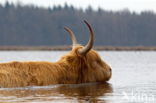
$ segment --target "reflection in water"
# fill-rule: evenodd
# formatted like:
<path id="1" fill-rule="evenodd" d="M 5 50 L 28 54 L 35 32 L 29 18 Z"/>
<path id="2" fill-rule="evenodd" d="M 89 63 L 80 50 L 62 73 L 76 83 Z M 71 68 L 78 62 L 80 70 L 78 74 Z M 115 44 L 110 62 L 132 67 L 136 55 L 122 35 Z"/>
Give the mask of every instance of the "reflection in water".
<path id="1" fill-rule="evenodd" d="M 95 83 L 68 85 L 54 85 L 41 87 L 37 87 L 15 88 L 10 88 L 12 89 L 6 88 L 0 88 L 0 102 L 15 103 L 20 102 L 18 103 L 24 102 L 53 103 L 57 102 L 62 103 L 62 102 L 69 103 L 76 103 L 89 102 L 114 103 L 156 103 L 156 62 L 156 52 L 154 51 L 145 51 L 147 52 L 142 51 L 136 52 L 138 51 L 130 51 L 132 52 L 124 51 L 120 52 L 112 51 L 107 52 L 103 51 L 100 52 L 101 57 L 111 65 L 113 72 L 112 79 L 108 82 L 113 85 L 113 90 L 110 84 L 106 83 Z M 56 61 L 59 57 L 65 53 L 63 52 L 57 51 L 25 51 L 21 52 L 13 51 L 3 51 L 5 52 L 0 52 L 0 62 L 7 62 L 15 60 L 22 61 L 41 61 L 39 60 L 46 61 Z M 139 98 L 143 96 L 149 96 L 146 98 L 141 99 Z M 126 99 L 125 97 L 126 94 Z"/>
<path id="2" fill-rule="evenodd" d="M 5 89 L 1 88 L 0 91 L 0 98 L 1 96 L 0 102 L 4 101 L 11 102 L 48 102 L 62 102 L 60 101 L 67 102 L 88 102 L 95 102 L 102 101 L 103 103 L 107 103 L 107 100 L 103 99 L 102 100 L 98 98 L 102 96 L 104 98 L 106 97 L 104 96 L 109 94 L 107 93 L 112 93 L 113 90 L 112 89 L 111 85 L 107 83 L 87 83 L 85 84 L 80 84 L 62 85 L 56 85 L 41 87 L 35 87 L 17 88 Z"/>

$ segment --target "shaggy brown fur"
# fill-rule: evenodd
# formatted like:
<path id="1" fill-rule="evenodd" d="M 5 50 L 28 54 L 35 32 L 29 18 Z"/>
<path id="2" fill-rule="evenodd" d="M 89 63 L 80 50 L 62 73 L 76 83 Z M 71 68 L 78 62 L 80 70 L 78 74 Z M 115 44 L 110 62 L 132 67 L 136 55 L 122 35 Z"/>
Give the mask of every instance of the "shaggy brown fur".
<path id="1" fill-rule="evenodd" d="M 23 62 L 16 62 L 16 61 L 8 63 L 1 63 L 0 66 L 0 87 L 14 87 L 29 86 L 36 85 L 40 86 L 54 84 L 73 84 L 78 83 L 95 82 L 108 81 L 111 77 L 111 70 L 110 66 L 106 64 L 94 50 L 90 50 L 85 56 L 81 55 L 79 55 L 78 50 L 79 49 L 83 47 L 81 46 L 76 46 L 74 49 L 67 54 L 63 56 L 60 60 L 54 63 L 50 62 Z"/>

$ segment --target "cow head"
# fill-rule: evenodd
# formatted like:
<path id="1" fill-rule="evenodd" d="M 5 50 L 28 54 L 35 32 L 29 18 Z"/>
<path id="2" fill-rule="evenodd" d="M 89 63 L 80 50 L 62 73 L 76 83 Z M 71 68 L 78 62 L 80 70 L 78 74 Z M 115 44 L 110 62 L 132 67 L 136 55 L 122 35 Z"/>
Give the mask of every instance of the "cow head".
<path id="1" fill-rule="evenodd" d="M 90 38 L 87 44 L 88 45 L 83 46 L 78 44 L 75 36 L 71 29 L 70 29 L 66 27 L 65 28 L 66 31 L 69 32 L 71 39 L 73 43 L 72 51 L 69 52 L 69 53 L 62 57 L 62 60 L 65 60 L 66 63 L 70 65 L 70 69 L 72 69 L 68 71 L 76 71 L 77 76 L 75 76 L 77 79 L 77 83 L 92 82 L 101 82 L 108 81 L 111 77 L 112 73 L 111 68 L 105 61 L 103 61 L 99 54 L 94 50 L 92 49 L 94 41 L 94 34 L 92 29 L 90 25 L 90 24 L 85 21 L 84 21 L 88 28 L 89 28 L 90 34 Z"/>

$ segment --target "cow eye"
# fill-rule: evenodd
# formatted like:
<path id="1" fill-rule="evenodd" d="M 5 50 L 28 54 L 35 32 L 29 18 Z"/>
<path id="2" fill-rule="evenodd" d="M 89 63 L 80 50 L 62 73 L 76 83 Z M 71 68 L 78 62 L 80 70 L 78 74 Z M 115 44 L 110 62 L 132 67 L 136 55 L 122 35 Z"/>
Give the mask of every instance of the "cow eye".
<path id="1" fill-rule="evenodd" d="M 101 63 L 101 60 L 99 59 L 96 60 L 97 63 Z"/>

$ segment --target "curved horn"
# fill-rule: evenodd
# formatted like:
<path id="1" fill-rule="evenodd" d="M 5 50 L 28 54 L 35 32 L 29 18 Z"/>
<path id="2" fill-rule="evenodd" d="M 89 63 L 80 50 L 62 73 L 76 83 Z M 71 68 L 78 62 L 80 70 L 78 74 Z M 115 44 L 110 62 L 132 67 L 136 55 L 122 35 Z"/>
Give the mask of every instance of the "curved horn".
<path id="1" fill-rule="evenodd" d="M 73 47 L 74 46 L 77 45 L 77 41 L 75 36 L 71 29 L 67 27 L 64 27 L 64 28 L 70 35 L 72 42 Z"/>
<path id="2" fill-rule="evenodd" d="M 88 26 L 90 33 L 90 38 L 87 44 L 84 48 L 80 49 L 79 52 L 80 54 L 84 55 L 88 52 L 90 51 L 93 46 L 94 40 L 94 34 L 91 26 L 88 22 L 84 20 L 85 24 Z"/>

